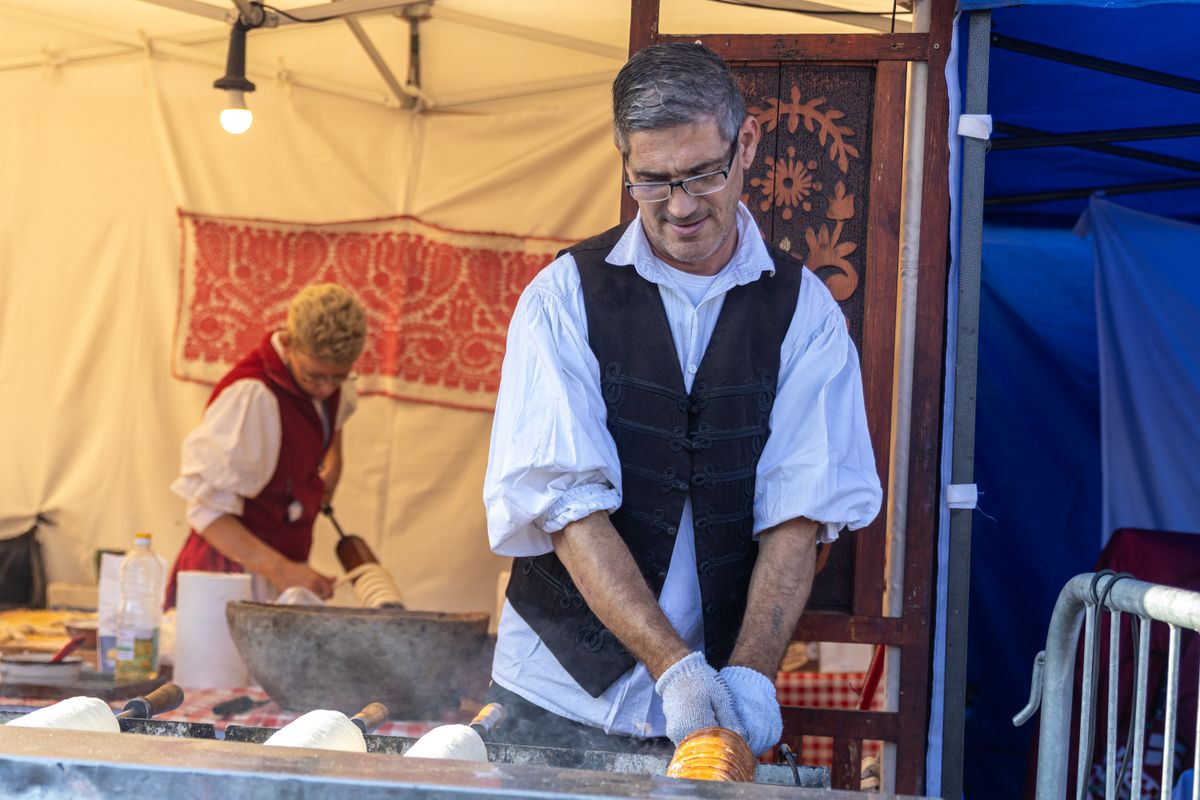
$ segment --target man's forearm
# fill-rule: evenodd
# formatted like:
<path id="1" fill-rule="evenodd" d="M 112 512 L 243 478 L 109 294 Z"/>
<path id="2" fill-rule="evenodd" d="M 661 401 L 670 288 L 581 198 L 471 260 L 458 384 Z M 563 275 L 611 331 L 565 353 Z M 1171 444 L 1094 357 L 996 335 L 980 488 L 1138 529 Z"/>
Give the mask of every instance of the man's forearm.
<path id="1" fill-rule="evenodd" d="M 662 611 L 623 540 L 612 525 L 606 512 L 598 512 L 571 524 L 552 536 L 555 551 L 572 577 L 591 610 L 637 659 L 645 665 L 655 680 L 669 667 L 692 651 L 678 635 Z"/>
<path id="2" fill-rule="evenodd" d="M 751 580 L 746 609 L 738 639 L 729 663 L 733 665 L 749 667 L 771 678 L 775 675 L 811 590 L 814 573 L 817 523 L 798 517 L 763 532 L 759 538 L 759 550 Z"/>

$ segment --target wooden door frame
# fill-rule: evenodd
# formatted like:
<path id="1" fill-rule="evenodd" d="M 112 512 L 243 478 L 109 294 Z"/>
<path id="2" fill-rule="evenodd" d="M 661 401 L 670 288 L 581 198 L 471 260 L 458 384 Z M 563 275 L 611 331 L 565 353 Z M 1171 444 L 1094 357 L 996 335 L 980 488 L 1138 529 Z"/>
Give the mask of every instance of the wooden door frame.
<path id="1" fill-rule="evenodd" d="M 654 43 L 701 41 L 728 61 L 825 62 L 873 62 L 877 70 L 875 103 L 903 102 L 908 63 L 927 63 L 921 210 L 916 309 L 908 463 L 907 514 L 903 561 L 903 591 L 897 617 L 885 616 L 879 600 L 883 588 L 867 586 L 872 579 L 885 579 L 883 561 L 862 536 L 854 545 L 867 570 L 857 567 L 852 614 L 810 613 L 801 618 L 793 638 L 804 640 L 880 644 L 895 649 L 901 659 L 897 711 L 861 711 L 784 707 L 784 730 L 834 738 L 833 788 L 858 789 L 862 740 L 881 740 L 896 744 L 896 793 L 923 794 L 930 691 L 931 639 L 940 476 L 939 469 L 949 254 L 948 131 L 948 90 L 945 77 L 954 19 L 954 0 L 931 0 L 929 33 L 768 35 L 690 34 L 663 35 L 659 31 L 659 0 L 631 0 L 630 54 Z M 864 343 L 873 324 L 867 308 L 896 301 L 899 246 L 899 208 L 888 208 L 885 201 L 896 194 L 885 190 L 871 192 L 869 250 L 873 259 L 895 254 L 897 268 L 876 273 L 868 286 L 864 316 Z M 888 461 L 878 459 L 891 446 L 892 378 L 880 379 L 895 357 L 894 348 L 871 353 L 867 358 L 886 359 L 887 364 L 864 364 L 864 391 L 869 403 L 889 410 L 870 419 L 872 439 L 886 486 Z M 900 181 L 899 172 L 877 170 L 873 158 L 871 179 L 874 188 L 887 189 Z M 622 219 L 631 219 L 637 208 L 623 192 Z"/>

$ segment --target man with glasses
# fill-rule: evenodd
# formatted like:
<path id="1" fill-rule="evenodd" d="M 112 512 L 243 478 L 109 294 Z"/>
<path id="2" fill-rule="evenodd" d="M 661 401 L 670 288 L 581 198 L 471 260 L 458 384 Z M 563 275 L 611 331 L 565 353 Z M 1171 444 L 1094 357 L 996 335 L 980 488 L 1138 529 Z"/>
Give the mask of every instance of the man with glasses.
<path id="1" fill-rule="evenodd" d="M 773 678 L 811 589 L 816 543 L 868 524 L 880 510 L 881 491 L 868 435 L 858 360 L 841 311 L 818 279 L 787 254 L 770 251 L 740 197 L 760 139 L 759 122 L 747 113 L 736 80 L 718 56 L 697 43 L 648 47 L 631 58 L 613 84 L 614 139 L 623 157 L 626 188 L 639 207 L 637 219 L 566 250 L 524 291 L 510 326 L 484 491 L 491 547 L 514 559 L 493 666 L 492 697 L 505 703 L 511 715 L 499 734 L 515 741 L 602 749 L 664 749 L 704 726 L 718 725 L 740 732 L 757 754 L 777 743 L 783 729 Z"/>
<path id="2" fill-rule="evenodd" d="M 333 580 L 307 566 L 315 516 L 332 497 L 342 470 L 341 427 L 358 403 L 352 379 L 354 364 L 364 348 L 367 327 L 364 307 L 349 291 L 332 283 L 305 287 L 289 304 L 286 329 L 268 334 L 258 348 L 243 359 L 219 382 L 209 399 L 201 423 L 183 442 L 181 474 L 170 488 L 187 501 L 187 517 L 191 531 L 172 569 L 165 605 L 174 606 L 177 571 L 251 572 L 256 600 L 272 600 L 283 588 L 302 586 L 325 600 L 333 594 Z"/>

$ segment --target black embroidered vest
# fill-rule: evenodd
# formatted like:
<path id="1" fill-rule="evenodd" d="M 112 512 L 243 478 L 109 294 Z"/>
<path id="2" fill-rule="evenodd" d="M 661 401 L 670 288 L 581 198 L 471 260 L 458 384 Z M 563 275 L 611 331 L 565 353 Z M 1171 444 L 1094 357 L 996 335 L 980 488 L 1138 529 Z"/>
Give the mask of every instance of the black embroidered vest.
<path id="1" fill-rule="evenodd" d="M 777 271 L 729 291 L 688 395 L 657 285 L 643 279 L 632 266 L 614 266 L 603 261 L 627 227 L 623 225 L 570 248 L 581 276 L 590 345 L 598 361 L 609 432 L 616 443 L 622 471 L 623 504 L 610 518 L 657 598 L 666 576 L 686 498 L 691 495 L 707 659 L 717 668 L 727 663 L 739 631 L 757 550 L 752 534 L 756 466 L 768 436 L 780 362 L 780 349 L 796 306 L 802 271 L 800 263 L 781 253 L 772 254 Z M 596 698 L 636 663 L 634 658 L 591 611 L 556 554 L 551 553 L 536 557 L 515 559 L 506 597 L 580 686 Z"/>

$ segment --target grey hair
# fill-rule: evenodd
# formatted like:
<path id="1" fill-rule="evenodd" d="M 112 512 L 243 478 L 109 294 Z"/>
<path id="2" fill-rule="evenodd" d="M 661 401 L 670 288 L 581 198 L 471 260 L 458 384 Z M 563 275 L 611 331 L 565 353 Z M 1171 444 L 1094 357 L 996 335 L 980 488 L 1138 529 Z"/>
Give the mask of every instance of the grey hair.
<path id="1" fill-rule="evenodd" d="M 614 140 L 622 155 L 628 155 L 629 135 L 635 131 L 664 129 L 710 119 L 715 120 L 721 136 L 732 143 L 745 119 L 746 106 L 736 79 L 726 64 L 716 53 L 699 43 L 670 43 L 650 46 L 633 55 L 617 75 L 612 87 Z"/>

